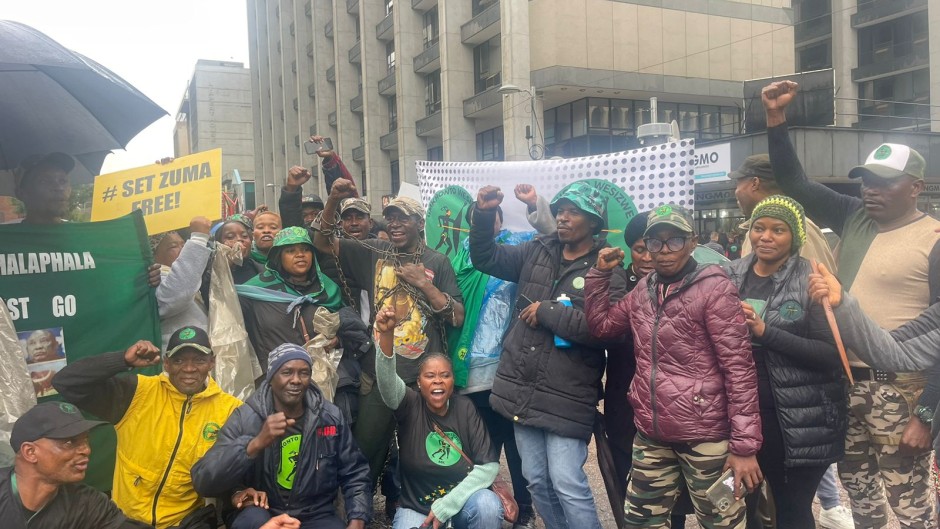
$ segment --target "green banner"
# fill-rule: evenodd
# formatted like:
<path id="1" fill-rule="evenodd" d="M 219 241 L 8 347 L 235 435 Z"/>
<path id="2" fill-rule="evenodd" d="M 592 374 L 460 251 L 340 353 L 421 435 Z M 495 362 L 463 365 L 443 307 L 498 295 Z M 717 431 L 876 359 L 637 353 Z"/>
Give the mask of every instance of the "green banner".
<path id="1" fill-rule="evenodd" d="M 147 266 L 152 261 L 142 214 L 138 212 L 105 222 L 46 225 L 14 224 L 0 226 L 0 296 L 6 303 L 27 362 L 34 389 L 40 401 L 58 398 L 50 382 L 54 374 L 69 362 L 110 351 L 123 350 L 138 340 L 145 339 L 159 345 L 160 331 L 155 292 L 147 283 Z M 95 429 L 92 436 L 93 452 L 86 481 L 100 490 L 110 490 L 113 475 L 115 436 L 113 427 Z M 150 368 L 148 375 L 158 373 L 160 368 Z"/>

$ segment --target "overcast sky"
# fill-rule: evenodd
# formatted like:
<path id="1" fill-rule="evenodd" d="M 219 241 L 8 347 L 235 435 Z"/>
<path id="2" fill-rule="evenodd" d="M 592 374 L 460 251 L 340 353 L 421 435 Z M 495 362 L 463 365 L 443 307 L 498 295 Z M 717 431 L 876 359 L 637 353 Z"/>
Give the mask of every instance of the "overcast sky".
<path id="1" fill-rule="evenodd" d="M 43 32 L 66 47 L 90 57 L 113 71 L 135 86 L 169 113 L 136 136 L 124 151 L 118 151 L 106 158 L 101 174 L 148 164 L 161 157 L 173 155 L 172 133 L 176 112 L 198 59 L 231 60 L 248 64 L 246 0 L 162 0 L 155 2 L 120 0 L 0 0 L 0 18 L 25 23 Z"/>

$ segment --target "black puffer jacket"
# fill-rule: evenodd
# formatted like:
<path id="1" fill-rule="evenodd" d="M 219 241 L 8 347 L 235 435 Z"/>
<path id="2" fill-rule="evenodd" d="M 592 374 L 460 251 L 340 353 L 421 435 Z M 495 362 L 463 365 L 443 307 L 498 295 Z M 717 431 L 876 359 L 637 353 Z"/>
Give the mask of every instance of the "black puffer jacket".
<path id="1" fill-rule="evenodd" d="M 827 465 L 843 459 L 847 417 L 846 390 L 842 376 L 839 356 L 821 306 L 812 302 L 808 293 L 809 275 L 812 271 L 809 261 L 795 254 L 772 277 L 774 287 L 763 314 L 766 330 L 762 337 L 753 339 L 755 343 L 764 348 L 776 412 L 783 434 L 786 467 Z M 724 267 L 733 283 L 740 288 L 757 257 L 753 254 L 732 262 Z"/>
<path id="2" fill-rule="evenodd" d="M 598 250 L 608 246 L 604 240 L 597 240 L 589 253 L 576 260 L 566 268 L 562 265 L 563 245 L 554 233 L 517 246 L 497 245 L 492 237 L 495 211 L 475 210 L 470 237 L 470 257 L 477 269 L 498 278 L 519 283 L 517 308 L 520 313 L 531 302 L 541 302 L 536 314 L 540 325 L 534 329 L 516 317 L 503 342 L 504 349 L 494 381 L 490 402 L 494 410 L 516 423 L 546 430 L 561 436 L 589 440 L 592 434 L 605 364 L 605 343 L 591 337 L 583 310 L 584 277 L 596 261 Z M 615 301 L 625 294 L 625 272 L 620 268 L 612 280 L 611 295 Z M 556 334 L 572 342 L 571 348 L 557 348 L 553 343 Z M 572 307 L 567 307 L 555 300 L 563 293 L 571 299 Z"/>
<path id="3" fill-rule="evenodd" d="M 359 519 L 369 522 L 372 514 L 372 493 L 368 464 L 354 440 L 348 424 L 336 406 L 324 400 L 320 391 L 311 383 L 305 395 L 305 418 L 302 441 L 291 496 L 286 504 L 279 492 L 277 477 L 280 460 L 276 444 L 268 447 L 253 460 L 247 456 L 247 445 L 261 430 L 268 416 L 276 413 L 271 386 L 265 381 L 245 404 L 236 409 L 219 432 L 216 443 L 191 470 L 195 490 L 206 497 L 227 497 L 236 490 L 251 487 L 267 493 L 270 509 L 274 514 L 286 513 L 303 521 L 324 513 L 335 513 L 334 501 L 338 487 L 342 488 L 348 520 Z"/>

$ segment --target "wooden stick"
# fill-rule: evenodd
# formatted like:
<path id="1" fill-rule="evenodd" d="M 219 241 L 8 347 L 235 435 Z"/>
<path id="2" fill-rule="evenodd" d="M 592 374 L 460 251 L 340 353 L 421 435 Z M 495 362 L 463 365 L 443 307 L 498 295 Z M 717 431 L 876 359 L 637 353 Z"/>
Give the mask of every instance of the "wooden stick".
<path id="1" fill-rule="evenodd" d="M 839 353 L 850 384 L 855 384 L 844 345 L 828 296 L 822 299 L 822 304 Z M 811 262 L 813 271 L 818 274 L 819 273 L 819 266 L 816 260 L 812 258 Z"/>

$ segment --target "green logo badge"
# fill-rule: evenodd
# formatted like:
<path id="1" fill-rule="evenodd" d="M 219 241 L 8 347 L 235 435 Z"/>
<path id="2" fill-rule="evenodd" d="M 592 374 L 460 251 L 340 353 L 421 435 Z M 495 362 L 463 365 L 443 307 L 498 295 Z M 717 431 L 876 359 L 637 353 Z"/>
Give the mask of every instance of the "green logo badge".
<path id="1" fill-rule="evenodd" d="M 584 277 L 575 277 L 572 282 L 572 286 L 576 289 L 583 289 L 585 282 L 585 281 Z"/>
<path id="2" fill-rule="evenodd" d="M 656 209 L 655 212 L 657 216 L 666 216 L 671 214 L 673 210 L 672 210 L 671 206 L 667 205 L 663 205 Z"/>
<path id="3" fill-rule="evenodd" d="M 196 336 L 195 330 L 191 328 L 186 328 L 181 330 L 178 335 L 181 340 L 187 340 L 191 339 Z"/>
<path id="4" fill-rule="evenodd" d="M 426 438 L 426 451 L 428 456 L 431 461 L 440 466 L 452 466 L 461 460 L 460 454 L 455 450 L 451 444 L 442 439 L 436 432 L 430 432 Z M 462 443 L 456 433 L 447 431 L 446 435 L 453 441 L 455 445 L 463 449 Z"/>
<path id="5" fill-rule="evenodd" d="M 804 312 L 801 304 L 793 300 L 785 301 L 780 307 L 779 312 L 781 318 L 787 321 L 795 321 L 801 318 Z"/>
<path id="6" fill-rule="evenodd" d="M 302 435 L 296 434 L 284 438 L 281 442 L 281 459 L 278 470 L 276 479 L 278 484 L 283 488 L 288 490 L 292 489 L 297 466 Z"/>
<path id="7" fill-rule="evenodd" d="M 61 411 L 68 414 L 77 414 L 79 410 L 75 406 L 69 403 L 61 402 L 58 406 Z"/>
<path id="8" fill-rule="evenodd" d="M 203 439 L 210 442 L 214 442 L 216 440 L 221 427 L 217 423 L 209 422 L 204 427 L 202 433 Z"/>
<path id="9" fill-rule="evenodd" d="M 890 157 L 892 153 L 891 148 L 887 145 L 881 145 L 875 152 L 873 156 L 875 160 L 884 160 Z"/>

